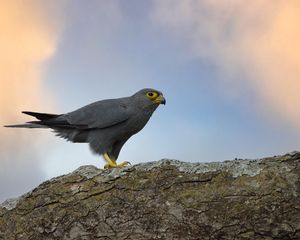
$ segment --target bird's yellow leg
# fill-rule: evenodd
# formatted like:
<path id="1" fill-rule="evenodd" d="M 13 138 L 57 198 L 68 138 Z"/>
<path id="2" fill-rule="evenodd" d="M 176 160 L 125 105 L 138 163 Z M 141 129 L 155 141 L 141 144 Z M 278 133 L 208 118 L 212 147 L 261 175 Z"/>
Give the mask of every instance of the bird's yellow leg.
<path id="1" fill-rule="evenodd" d="M 124 162 L 120 164 L 118 164 L 117 165 L 116 160 L 112 159 L 107 153 L 104 153 L 103 156 L 106 162 L 107 162 L 104 167 L 105 168 L 121 168 L 125 166 L 131 164 L 128 162 Z"/>
<path id="2" fill-rule="evenodd" d="M 106 152 L 105 154 L 104 152 L 103 157 L 106 162 L 107 162 L 104 167 L 105 168 L 115 168 L 117 164 L 116 164 L 115 160 L 111 159 Z"/>

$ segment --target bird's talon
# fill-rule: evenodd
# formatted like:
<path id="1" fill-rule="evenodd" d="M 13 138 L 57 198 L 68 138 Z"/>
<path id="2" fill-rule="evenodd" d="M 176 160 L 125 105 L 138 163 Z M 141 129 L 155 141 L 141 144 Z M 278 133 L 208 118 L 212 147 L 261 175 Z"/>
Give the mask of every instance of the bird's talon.
<path id="1" fill-rule="evenodd" d="M 109 169 L 110 168 L 109 164 L 105 164 L 104 167 L 104 169 Z"/>
<path id="2" fill-rule="evenodd" d="M 125 167 L 127 165 L 131 165 L 131 163 L 127 161 L 120 164 L 117 164 L 115 160 L 109 157 L 110 156 L 106 153 L 104 153 L 103 156 L 107 163 L 104 165 L 104 169 L 119 168 Z"/>
<path id="3" fill-rule="evenodd" d="M 122 164 L 118 164 L 114 167 L 118 168 L 121 168 L 127 166 L 127 165 L 131 165 L 131 163 L 126 161 L 127 162 L 120 163 Z"/>

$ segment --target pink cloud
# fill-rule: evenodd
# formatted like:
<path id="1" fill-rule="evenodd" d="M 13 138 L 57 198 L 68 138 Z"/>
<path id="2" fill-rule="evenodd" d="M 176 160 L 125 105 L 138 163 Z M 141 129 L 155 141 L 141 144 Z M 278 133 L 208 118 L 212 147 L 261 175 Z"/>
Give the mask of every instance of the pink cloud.
<path id="1" fill-rule="evenodd" d="M 251 87 L 257 95 L 255 100 L 258 110 L 266 116 L 272 113 L 293 124 L 300 129 L 300 79 L 300 29 L 298 25 L 300 21 L 300 2 L 296 0 L 289 1 L 281 0 L 277 1 L 255 0 L 249 2 L 232 0 L 169 0 L 163 1 L 157 0 L 154 5 L 153 18 L 156 25 L 171 32 L 181 44 L 185 44 L 191 55 L 212 62 L 220 68 L 220 73 L 223 77 L 220 84 L 224 87 L 224 91 L 238 93 L 244 85 Z M 227 89 L 225 85 L 230 85 L 232 89 Z"/>

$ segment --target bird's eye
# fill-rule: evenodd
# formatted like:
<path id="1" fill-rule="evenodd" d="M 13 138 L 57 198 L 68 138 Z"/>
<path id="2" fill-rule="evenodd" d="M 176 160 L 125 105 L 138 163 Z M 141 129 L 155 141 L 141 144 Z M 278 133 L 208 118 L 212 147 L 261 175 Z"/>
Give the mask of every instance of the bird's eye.
<path id="1" fill-rule="evenodd" d="M 158 95 L 156 92 L 149 92 L 146 94 L 148 98 L 152 100 L 156 98 Z"/>

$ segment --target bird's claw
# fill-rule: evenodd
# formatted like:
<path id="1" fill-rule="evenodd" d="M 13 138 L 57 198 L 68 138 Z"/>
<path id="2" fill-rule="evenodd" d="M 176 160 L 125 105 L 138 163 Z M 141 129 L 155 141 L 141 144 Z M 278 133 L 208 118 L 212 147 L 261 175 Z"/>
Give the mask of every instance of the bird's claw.
<path id="1" fill-rule="evenodd" d="M 124 166 L 131 165 L 131 163 L 127 161 L 124 162 L 119 164 L 113 163 L 115 164 L 110 164 L 108 163 L 104 165 L 104 169 L 119 168 L 126 167 Z"/>

